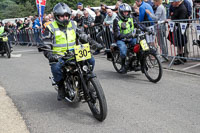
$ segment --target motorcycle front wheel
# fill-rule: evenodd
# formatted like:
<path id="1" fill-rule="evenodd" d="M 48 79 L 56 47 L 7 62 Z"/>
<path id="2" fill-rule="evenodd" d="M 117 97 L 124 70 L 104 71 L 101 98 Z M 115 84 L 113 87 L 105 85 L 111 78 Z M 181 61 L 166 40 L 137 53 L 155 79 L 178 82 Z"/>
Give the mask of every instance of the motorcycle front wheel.
<path id="1" fill-rule="evenodd" d="M 11 58 L 11 50 L 9 45 L 7 41 L 5 44 L 6 53 L 8 58 Z"/>
<path id="2" fill-rule="evenodd" d="M 101 85 L 100 84 L 100 83 L 97 78 L 92 78 L 88 80 L 87 85 L 89 92 L 89 98 L 90 100 L 88 102 L 89 107 L 93 115 L 97 120 L 101 121 L 105 120 L 105 119 L 107 115 L 107 104 L 105 96 Z"/>
<path id="3" fill-rule="evenodd" d="M 161 63 L 156 54 L 152 52 L 147 52 L 149 53 L 146 53 L 143 60 L 143 64 L 142 68 L 144 73 L 148 80 L 154 83 L 158 82 L 158 80 L 159 82 L 162 76 L 162 72 L 163 72 Z"/>

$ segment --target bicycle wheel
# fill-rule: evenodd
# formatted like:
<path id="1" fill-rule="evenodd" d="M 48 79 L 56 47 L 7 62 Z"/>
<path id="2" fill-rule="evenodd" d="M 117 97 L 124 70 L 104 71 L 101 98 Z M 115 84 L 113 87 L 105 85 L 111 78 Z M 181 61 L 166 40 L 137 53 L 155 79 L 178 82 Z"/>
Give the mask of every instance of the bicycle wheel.
<path id="1" fill-rule="evenodd" d="M 155 53 L 149 53 L 151 52 L 147 53 L 146 53 L 144 57 L 143 64 L 143 66 L 142 67 L 146 77 L 147 77 L 148 80 L 154 83 L 158 82 L 161 79 L 163 70 L 162 71 L 162 66 L 160 61 Z"/>

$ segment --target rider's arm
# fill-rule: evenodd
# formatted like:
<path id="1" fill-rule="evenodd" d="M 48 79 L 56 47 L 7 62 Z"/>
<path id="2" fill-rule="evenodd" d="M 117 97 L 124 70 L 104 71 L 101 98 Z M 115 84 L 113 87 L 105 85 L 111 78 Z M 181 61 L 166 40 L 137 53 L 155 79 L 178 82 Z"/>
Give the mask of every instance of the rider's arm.
<path id="1" fill-rule="evenodd" d="M 50 32 L 48 28 L 46 28 L 43 34 L 42 39 L 43 43 L 42 50 L 44 55 L 49 61 L 50 62 L 57 62 L 58 60 L 58 56 L 54 55 L 52 51 L 51 52 L 53 44 L 53 38 L 54 40 L 53 36 L 54 35 Z"/>
<path id="2" fill-rule="evenodd" d="M 136 17 L 132 15 L 133 21 L 134 21 L 133 24 L 134 22 L 134 27 L 140 29 L 145 32 L 145 31 L 149 31 L 148 30 L 145 25 L 141 24 Z"/>
<path id="3" fill-rule="evenodd" d="M 120 40 L 124 38 L 124 37 L 120 32 L 120 28 L 118 24 L 118 19 L 114 19 L 113 25 L 114 37 L 115 40 Z"/>

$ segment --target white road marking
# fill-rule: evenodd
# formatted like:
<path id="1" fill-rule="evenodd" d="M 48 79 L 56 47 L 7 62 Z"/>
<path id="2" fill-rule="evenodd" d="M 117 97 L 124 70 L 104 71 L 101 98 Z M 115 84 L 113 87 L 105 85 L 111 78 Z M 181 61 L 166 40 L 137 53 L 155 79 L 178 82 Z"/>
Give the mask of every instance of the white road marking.
<path id="1" fill-rule="evenodd" d="M 181 70 L 187 70 L 195 67 L 200 66 L 200 63 L 194 65 L 193 66 L 187 67 Z"/>
<path id="2" fill-rule="evenodd" d="M 14 57 L 18 58 L 22 56 L 22 54 L 11 54 L 11 57 Z"/>
<path id="3" fill-rule="evenodd" d="M 21 51 L 14 51 L 11 53 L 20 53 L 33 52 L 38 52 L 38 50 L 23 50 Z"/>

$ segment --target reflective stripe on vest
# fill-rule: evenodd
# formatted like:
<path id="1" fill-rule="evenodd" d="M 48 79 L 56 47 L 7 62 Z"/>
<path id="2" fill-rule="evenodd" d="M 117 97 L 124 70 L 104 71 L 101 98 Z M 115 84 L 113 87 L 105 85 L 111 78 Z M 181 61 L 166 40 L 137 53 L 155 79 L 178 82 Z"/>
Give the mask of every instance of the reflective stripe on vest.
<path id="1" fill-rule="evenodd" d="M 64 53 L 59 53 L 62 52 L 66 52 L 66 50 L 70 50 L 74 49 L 74 45 L 76 44 L 76 35 L 75 30 L 72 25 L 73 21 L 70 21 L 68 25 L 67 26 L 66 32 L 65 33 L 59 29 L 58 25 L 57 24 L 56 21 L 53 22 L 47 26 L 49 29 L 54 35 L 53 46 L 53 50 L 58 51 L 60 52 L 53 52 L 53 54 L 59 54 L 64 55 Z M 67 33 L 67 38 L 66 36 Z"/>
<path id="2" fill-rule="evenodd" d="M 122 34 L 126 34 L 131 33 L 134 29 L 133 18 L 128 18 L 128 21 L 126 22 L 124 22 L 121 20 L 118 21 L 118 24 L 120 28 L 120 33 Z M 126 24 L 126 28 L 124 31 L 122 28 L 122 23 L 125 23 Z"/>
<path id="3" fill-rule="evenodd" d="M 2 25 L 0 28 L 0 35 L 4 33 L 4 27 Z"/>

